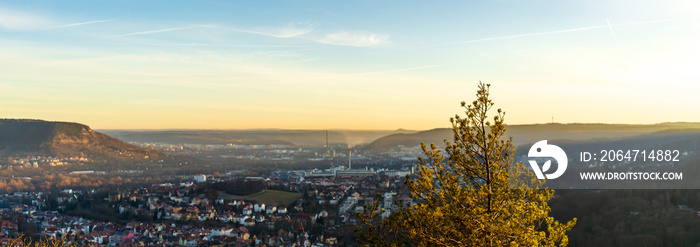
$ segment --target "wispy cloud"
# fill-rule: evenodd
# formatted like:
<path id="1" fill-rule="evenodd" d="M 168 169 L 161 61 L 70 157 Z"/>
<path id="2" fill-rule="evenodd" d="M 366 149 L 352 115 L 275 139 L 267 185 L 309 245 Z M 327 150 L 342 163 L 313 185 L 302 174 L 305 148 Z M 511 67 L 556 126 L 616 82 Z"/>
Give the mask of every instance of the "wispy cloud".
<path id="1" fill-rule="evenodd" d="M 349 32 L 351 31 L 342 31 L 338 32 L 326 34 L 323 38 L 316 40 L 317 42 L 327 44 L 346 46 L 366 47 L 373 46 L 381 45 L 390 43 L 389 38 L 390 36 L 385 34 L 381 34 L 359 31 Z"/>
<path id="2" fill-rule="evenodd" d="M 645 21 L 634 22 L 619 24 L 615 24 L 618 26 L 628 26 L 635 25 L 650 24 L 659 23 L 670 22 L 686 20 L 692 20 L 688 18 L 669 18 L 667 19 L 661 19 Z M 696 18 L 691 18 L 694 19 L 698 19 Z"/>
<path id="3" fill-rule="evenodd" d="M 44 30 L 70 27 L 86 25 L 106 22 L 113 21 L 110 19 L 97 20 L 72 23 L 60 25 L 56 25 L 58 21 L 52 19 L 46 16 L 33 13 L 4 8 L 0 8 L 0 29 L 27 31 L 34 30 Z"/>
<path id="4" fill-rule="evenodd" d="M 150 34 L 167 32 L 183 30 L 197 28 L 204 28 L 209 27 L 211 26 L 203 25 L 191 25 L 189 26 L 179 27 L 162 29 L 143 31 L 135 32 L 118 35 L 112 36 L 113 37 L 123 37 L 141 35 L 146 35 Z"/>
<path id="5" fill-rule="evenodd" d="M 55 26 L 48 28 L 49 29 L 61 28 L 79 26 L 92 24 L 108 22 L 113 21 L 110 19 L 106 19 L 104 20 L 98 20 L 82 22 L 73 23 Z"/>
<path id="6" fill-rule="evenodd" d="M 353 74 L 349 74 L 349 76 L 354 76 L 371 75 L 389 73 L 407 71 L 424 69 L 438 67 L 444 66 L 444 64 L 434 64 L 436 65 L 432 65 L 420 66 L 416 67 L 404 68 L 388 70 L 376 71 L 360 73 Z"/>
<path id="7" fill-rule="evenodd" d="M 345 46 L 365 47 L 374 46 L 390 43 L 389 39 L 389 35 L 362 31 L 343 31 L 331 32 L 321 29 L 317 29 L 317 24 L 310 22 L 297 22 L 290 23 L 280 27 L 264 27 L 242 28 L 230 28 L 228 29 L 237 32 L 255 34 L 280 38 L 290 38 L 301 37 L 316 42 L 326 44 Z"/>
<path id="8" fill-rule="evenodd" d="M 315 24 L 311 22 L 305 21 L 307 22 L 298 22 L 288 23 L 282 26 L 278 27 L 263 27 L 241 28 L 230 28 L 228 29 L 237 32 L 255 34 L 274 37 L 279 38 L 289 38 L 301 36 L 314 31 Z"/>
<path id="9" fill-rule="evenodd" d="M 11 30 L 30 30 L 39 29 L 47 26 L 51 22 L 43 16 L 38 15 L 10 9 L 0 8 L 0 28 Z"/>

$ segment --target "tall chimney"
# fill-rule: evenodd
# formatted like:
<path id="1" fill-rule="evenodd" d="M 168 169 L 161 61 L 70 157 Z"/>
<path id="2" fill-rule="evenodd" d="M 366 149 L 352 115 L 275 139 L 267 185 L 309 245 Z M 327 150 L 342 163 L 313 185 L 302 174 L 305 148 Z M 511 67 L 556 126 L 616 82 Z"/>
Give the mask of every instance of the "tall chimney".
<path id="1" fill-rule="evenodd" d="M 328 156 L 329 157 L 333 157 L 333 155 L 330 148 L 329 143 L 328 130 L 325 131 L 326 137 L 326 143 L 325 145 L 326 149 L 326 153 Z"/>
<path id="2" fill-rule="evenodd" d="M 349 154 L 348 158 L 349 156 L 348 165 L 348 169 L 351 170 L 351 160 L 352 152 L 350 149 Z"/>

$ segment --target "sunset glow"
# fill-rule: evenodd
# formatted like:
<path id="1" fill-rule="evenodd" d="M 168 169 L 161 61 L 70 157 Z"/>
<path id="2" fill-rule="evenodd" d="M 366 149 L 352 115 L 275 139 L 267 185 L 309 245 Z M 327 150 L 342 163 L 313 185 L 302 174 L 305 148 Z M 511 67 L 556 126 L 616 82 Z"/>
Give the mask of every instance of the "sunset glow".
<path id="1" fill-rule="evenodd" d="M 96 129 L 235 129 L 260 128 L 309 129 L 426 129 L 449 126 L 448 118 L 460 112 L 459 102 L 473 98 L 479 80 L 490 84 L 495 105 L 507 111 L 507 124 L 558 122 L 647 123 L 700 120 L 697 113 L 700 72 L 700 8 L 694 2 L 624 1 L 568 2 L 551 1 L 498 3 L 486 2 L 385 2 L 367 1 L 217 2 L 129 1 L 21 2 L 0 3 L 0 118 L 26 118 L 85 123 Z"/>

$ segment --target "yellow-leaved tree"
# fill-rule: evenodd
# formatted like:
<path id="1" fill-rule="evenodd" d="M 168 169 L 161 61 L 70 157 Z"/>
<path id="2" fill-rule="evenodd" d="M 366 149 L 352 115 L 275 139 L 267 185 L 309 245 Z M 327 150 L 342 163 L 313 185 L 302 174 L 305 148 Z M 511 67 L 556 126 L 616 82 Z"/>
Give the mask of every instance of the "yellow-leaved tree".
<path id="1" fill-rule="evenodd" d="M 427 158 L 419 158 L 417 174 L 405 177 L 411 203 L 407 200 L 394 202 L 399 209 L 383 219 L 379 216 L 386 210 L 376 201 L 357 215 L 361 223 L 357 229 L 359 243 L 365 245 L 382 246 L 564 246 L 568 244 L 566 233 L 576 224 L 576 218 L 563 224 L 549 216 L 550 209 L 547 203 L 554 193 L 552 189 L 542 188 L 543 183 L 520 163 L 513 162 L 515 153 L 511 138 L 505 137 L 504 113 L 500 108 L 491 120 L 487 115 L 494 104 L 489 98 L 490 84 L 479 83 L 477 99 L 470 104 L 462 103 L 466 114 L 463 118 L 458 115 L 451 119 L 454 137 L 452 142 L 446 141 L 445 155 L 433 144 L 428 147 L 422 143 L 423 150 Z"/>

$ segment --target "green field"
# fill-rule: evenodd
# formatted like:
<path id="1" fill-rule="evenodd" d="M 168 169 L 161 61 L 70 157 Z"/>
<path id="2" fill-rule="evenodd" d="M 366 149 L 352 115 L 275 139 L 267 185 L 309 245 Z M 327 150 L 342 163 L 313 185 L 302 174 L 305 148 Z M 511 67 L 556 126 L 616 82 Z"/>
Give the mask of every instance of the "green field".
<path id="1" fill-rule="evenodd" d="M 226 200 L 248 200 L 255 201 L 259 203 L 263 203 L 266 205 L 276 206 L 285 205 L 285 206 L 292 202 L 301 198 L 303 196 L 299 193 L 282 191 L 274 190 L 264 190 L 255 194 L 244 196 L 238 196 L 232 195 L 222 192 L 221 191 L 220 196 Z"/>

